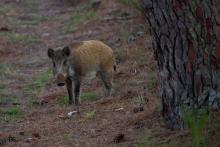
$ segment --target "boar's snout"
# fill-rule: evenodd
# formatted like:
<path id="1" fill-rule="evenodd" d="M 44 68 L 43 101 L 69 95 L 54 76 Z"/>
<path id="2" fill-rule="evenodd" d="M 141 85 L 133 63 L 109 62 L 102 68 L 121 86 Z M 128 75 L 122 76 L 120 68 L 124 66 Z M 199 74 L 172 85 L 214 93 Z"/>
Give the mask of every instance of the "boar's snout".
<path id="1" fill-rule="evenodd" d="M 65 76 L 62 74 L 58 74 L 56 78 L 57 85 L 60 86 L 64 86 L 65 84 Z"/>

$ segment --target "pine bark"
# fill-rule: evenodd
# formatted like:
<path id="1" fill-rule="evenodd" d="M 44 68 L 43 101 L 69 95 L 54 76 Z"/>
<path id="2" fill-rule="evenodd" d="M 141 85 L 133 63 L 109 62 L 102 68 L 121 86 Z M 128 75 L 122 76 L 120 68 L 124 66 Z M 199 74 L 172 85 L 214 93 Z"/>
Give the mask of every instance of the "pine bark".
<path id="1" fill-rule="evenodd" d="M 158 67 L 160 80 L 160 86 L 162 105 L 162 113 L 169 127 L 173 129 L 183 129 L 185 126 L 182 117 L 182 113 L 183 107 L 194 108 L 198 109 L 203 108 L 218 110 L 220 109 L 220 0 L 144 0 L 144 12 L 147 20 L 150 25 L 154 39 L 153 45 Z"/>

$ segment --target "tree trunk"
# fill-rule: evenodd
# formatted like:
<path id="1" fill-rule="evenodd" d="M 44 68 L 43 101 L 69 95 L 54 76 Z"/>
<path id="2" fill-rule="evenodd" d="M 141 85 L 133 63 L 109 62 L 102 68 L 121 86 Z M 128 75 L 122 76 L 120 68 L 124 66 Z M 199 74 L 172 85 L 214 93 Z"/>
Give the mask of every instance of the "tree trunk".
<path id="1" fill-rule="evenodd" d="M 159 72 L 162 103 L 162 113 L 169 127 L 173 129 L 181 129 L 185 127 L 182 117 L 182 107 L 201 108 L 205 107 L 210 109 L 214 109 L 218 110 L 220 107 L 220 33 L 220 0 L 144 0 L 144 7 L 147 20 L 151 27 L 154 38 L 154 45 L 155 57 L 157 61 Z"/>

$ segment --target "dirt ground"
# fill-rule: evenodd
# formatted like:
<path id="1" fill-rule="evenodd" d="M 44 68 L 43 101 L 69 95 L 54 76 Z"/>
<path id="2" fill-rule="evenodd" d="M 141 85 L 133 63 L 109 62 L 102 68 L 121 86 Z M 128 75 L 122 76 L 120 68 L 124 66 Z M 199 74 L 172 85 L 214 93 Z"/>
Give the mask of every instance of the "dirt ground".
<path id="1" fill-rule="evenodd" d="M 160 104 L 156 70 L 151 43 L 151 39 L 148 28 L 141 13 L 136 9 L 130 6 L 124 4 L 116 0 L 102 0 L 100 5 L 94 5 L 85 0 L 82 0 L 73 5 L 64 0 L 18 0 L 14 1 L 6 0 L 0 0 L 0 61 L 1 65 L 0 70 L 0 78 L 1 82 L 0 89 L 0 99 L 7 97 L 13 99 L 4 103 L 0 103 L 0 117 L 2 117 L 0 124 L 0 146 L 37 146 L 41 147 L 68 146 L 80 147 L 115 146 L 149 146 L 150 143 L 156 146 L 168 146 L 171 142 L 175 146 L 175 141 L 187 136 L 187 132 L 179 134 L 173 131 L 167 130 L 160 115 Z M 60 105 L 61 99 L 68 94 L 65 88 L 56 87 L 53 83 L 50 73 L 47 72 L 51 67 L 50 61 L 47 56 L 47 51 L 48 47 L 64 46 L 74 41 L 91 40 L 101 40 L 113 48 L 118 59 L 117 71 L 114 76 L 114 89 L 111 97 L 102 97 L 102 85 L 98 78 L 92 79 L 91 78 L 85 79 L 82 88 L 82 92 L 95 92 L 99 94 L 99 99 L 94 101 L 82 101 L 79 106 Z M 19 109 L 21 114 L 19 118 L 13 119 L 4 119 L 5 115 L 4 111 L 11 109 L 15 108 Z M 90 12 L 84 20 L 80 19 L 75 22 L 71 20 L 75 14 L 85 13 Z M 46 72 L 46 76 L 40 76 L 43 80 L 36 82 L 38 86 L 34 88 L 33 84 L 39 76 Z M 67 112 L 78 110 L 78 113 L 68 119 Z M 181 143 L 177 146 L 186 146 Z"/>

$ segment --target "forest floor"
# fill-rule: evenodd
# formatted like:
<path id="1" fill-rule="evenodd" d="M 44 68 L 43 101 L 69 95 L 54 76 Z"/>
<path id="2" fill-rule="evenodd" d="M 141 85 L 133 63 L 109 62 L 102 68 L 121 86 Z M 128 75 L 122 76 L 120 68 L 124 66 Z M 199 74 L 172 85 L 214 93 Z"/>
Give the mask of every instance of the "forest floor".
<path id="1" fill-rule="evenodd" d="M 148 27 L 141 13 L 136 9 L 126 4 L 119 0 L 102 0 L 100 5 L 84 0 L 82 0 L 73 5 L 64 0 L 18 0 L 16 1 L 0 0 L 0 79 L 1 83 L 0 88 L 0 146 L 52 146 L 83 146 L 93 147 L 102 146 L 147 146 L 151 145 L 156 146 L 186 146 L 189 139 L 187 131 L 180 133 L 168 130 L 163 123 L 160 113 L 160 105 L 157 75 Z M 82 88 L 81 104 L 77 106 L 67 104 L 67 93 L 65 88 L 56 87 L 53 81 L 51 71 L 51 63 L 47 56 L 47 51 L 48 47 L 65 46 L 73 41 L 92 40 L 103 40 L 108 45 L 113 48 L 118 63 L 117 67 L 117 71 L 114 75 L 114 88 L 112 96 L 107 98 L 102 96 L 102 85 L 99 78 L 85 78 Z M 77 110 L 79 112 L 71 117 L 67 117 L 68 112 Z"/>

